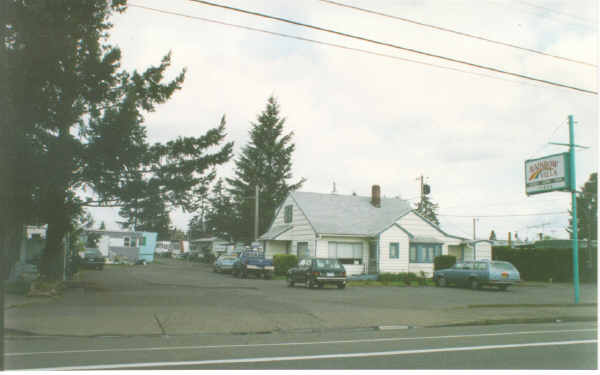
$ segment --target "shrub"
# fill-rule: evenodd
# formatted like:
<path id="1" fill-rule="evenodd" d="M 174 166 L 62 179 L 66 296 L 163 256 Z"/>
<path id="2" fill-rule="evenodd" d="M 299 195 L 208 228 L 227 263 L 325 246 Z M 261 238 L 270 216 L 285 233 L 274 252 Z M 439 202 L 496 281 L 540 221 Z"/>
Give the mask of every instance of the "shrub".
<path id="1" fill-rule="evenodd" d="M 391 282 L 402 281 L 404 280 L 404 274 L 402 273 L 379 273 L 378 276 L 377 281 L 379 281 L 383 283 L 387 283 Z"/>
<path id="2" fill-rule="evenodd" d="M 408 273 L 403 274 L 404 278 L 404 282 L 409 286 L 413 283 L 412 282 L 417 280 L 417 276 L 416 274 L 412 272 L 408 272 Z"/>
<path id="3" fill-rule="evenodd" d="M 273 265 L 275 269 L 275 275 L 286 275 L 289 269 L 295 267 L 298 263 L 298 259 L 296 255 L 290 254 L 276 254 L 273 258 Z"/>
<path id="4" fill-rule="evenodd" d="M 456 257 L 451 255 L 441 255 L 434 258 L 434 270 L 437 270 L 449 268 L 453 266 L 456 262 Z"/>

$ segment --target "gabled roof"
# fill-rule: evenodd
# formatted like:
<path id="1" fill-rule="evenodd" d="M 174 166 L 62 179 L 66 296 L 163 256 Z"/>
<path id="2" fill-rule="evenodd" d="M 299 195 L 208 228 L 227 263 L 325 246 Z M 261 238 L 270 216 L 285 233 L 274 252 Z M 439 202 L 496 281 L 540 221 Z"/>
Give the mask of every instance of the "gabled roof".
<path id="1" fill-rule="evenodd" d="M 263 235 L 259 237 L 259 240 L 274 240 L 280 235 L 286 232 L 292 228 L 292 225 L 280 225 L 278 226 L 272 226 L 269 230 L 269 231 L 263 234 Z"/>
<path id="2" fill-rule="evenodd" d="M 320 234 L 353 235 L 358 236 L 373 236 L 392 224 L 400 218 L 413 210 L 409 202 L 398 198 L 381 198 L 381 207 L 375 207 L 370 203 L 372 198 L 362 196 L 300 192 L 289 193 L 316 232 Z"/>

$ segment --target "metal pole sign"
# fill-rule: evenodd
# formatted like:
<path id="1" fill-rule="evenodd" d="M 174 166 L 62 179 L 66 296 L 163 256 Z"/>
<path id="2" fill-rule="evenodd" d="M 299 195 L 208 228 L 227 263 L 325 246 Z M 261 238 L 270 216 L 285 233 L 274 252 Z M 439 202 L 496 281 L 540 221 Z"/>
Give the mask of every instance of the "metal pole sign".
<path id="1" fill-rule="evenodd" d="M 573 116 L 569 114 L 569 144 L 551 143 L 569 147 L 569 152 L 551 155 L 536 159 L 525 160 L 525 179 L 526 195 L 531 195 L 555 191 L 559 191 L 570 192 L 572 196 L 572 245 L 574 296 L 574 303 L 578 304 L 579 300 L 578 235 L 578 229 L 576 199 L 575 147 L 583 147 L 574 144 L 574 125 Z"/>
<path id="2" fill-rule="evenodd" d="M 526 194 L 529 195 L 544 193 L 554 191 L 570 191 L 570 157 L 569 153 L 561 153 L 540 158 L 527 160 L 525 162 L 525 180 Z"/>

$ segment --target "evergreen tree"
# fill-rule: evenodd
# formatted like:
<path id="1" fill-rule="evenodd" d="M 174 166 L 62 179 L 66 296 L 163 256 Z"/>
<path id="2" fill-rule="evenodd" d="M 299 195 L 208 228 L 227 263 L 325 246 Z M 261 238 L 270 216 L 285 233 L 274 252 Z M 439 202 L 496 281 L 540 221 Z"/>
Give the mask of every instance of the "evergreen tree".
<path id="1" fill-rule="evenodd" d="M 597 218 L 598 208 L 597 177 L 597 173 L 592 173 L 587 181 L 578 193 L 576 197 L 578 228 L 578 239 L 597 240 L 597 234 L 598 216 Z M 570 217 L 569 221 L 569 225 L 566 229 L 571 239 L 573 238 L 572 228 L 573 216 L 572 210 L 569 210 Z"/>
<path id="2" fill-rule="evenodd" d="M 203 227 L 205 233 L 210 235 L 219 237 L 228 240 L 232 240 L 233 235 L 236 231 L 237 226 L 240 221 L 237 214 L 237 209 L 230 195 L 226 190 L 223 179 L 219 179 L 211 191 L 211 195 L 208 199 L 208 208 L 204 217 L 197 220 Z M 196 230 L 200 230 L 196 225 Z"/>
<path id="3" fill-rule="evenodd" d="M 119 205 L 130 200 L 138 182 L 143 181 L 153 187 L 168 204 L 192 211 L 196 203 L 194 194 L 211 176 L 204 173 L 214 166 L 226 162 L 231 156 L 232 144 L 228 143 L 212 154 L 203 154 L 207 148 L 220 144 L 224 137 L 224 123 L 199 138 L 179 138 L 166 144 L 148 145 L 143 124 L 143 113 L 154 111 L 156 105 L 167 101 L 182 85 L 185 71 L 169 82 L 163 83 L 164 72 L 170 65 L 170 55 L 166 55 L 159 64 L 140 73 L 119 71 L 120 49 L 107 44 L 111 12 L 123 12 L 126 8 L 126 0 L 87 0 L 82 2 L 65 0 L 37 1 L 6 0 L 2 2 L 3 70 L 2 80 L 8 97 L 0 99 L 2 114 L 6 113 L 8 120 L 3 120 L 2 133 L 0 180 L 6 190 L 7 210 L 4 215 L 16 212 L 12 202 L 18 202 L 21 212 L 12 226 L 0 221 L 0 238 L 6 233 L 12 238 L 19 227 L 32 220 L 48 224 L 46 243 L 39 271 L 49 279 L 58 279 L 62 274 L 63 261 L 62 240 L 71 229 L 73 218 L 80 214 L 84 205 Z M 97 202 L 83 201 L 74 193 L 80 188 L 89 188 L 99 196 Z M 2 248 L 6 254 L 6 243 L 3 238 Z"/>
<path id="4" fill-rule="evenodd" d="M 428 220 L 434 224 L 439 225 L 439 221 L 437 215 L 438 205 L 432 202 L 427 195 L 422 195 L 421 200 L 418 204 L 416 210 L 420 214 Z"/>
<path id="5" fill-rule="evenodd" d="M 285 199 L 289 192 L 300 188 L 304 182 L 304 177 L 294 184 L 288 182 L 292 177 L 292 156 L 295 146 L 292 142 L 293 132 L 284 135 L 284 128 L 285 118 L 281 118 L 279 112 L 279 105 L 274 97 L 269 97 L 266 108 L 257 118 L 257 123 L 253 123 L 250 132 L 250 142 L 242 149 L 242 153 L 236 161 L 235 178 L 227 178 L 230 187 L 229 191 L 235 203 L 239 221 L 232 234 L 234 239 L 249 242 L 254 239 L 255 187 L 259 186 L 259 235 L 265 232 L 273 219 L 276 209 Z"/>

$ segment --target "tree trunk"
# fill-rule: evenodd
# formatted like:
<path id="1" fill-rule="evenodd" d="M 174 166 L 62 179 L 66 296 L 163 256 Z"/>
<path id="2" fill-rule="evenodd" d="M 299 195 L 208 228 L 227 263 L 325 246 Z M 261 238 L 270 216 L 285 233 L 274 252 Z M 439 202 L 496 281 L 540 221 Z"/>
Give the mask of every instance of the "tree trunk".
<path id="1" fill-rule="evenodd" d="M 41 276 L 49 280 L 55 281 L 63 279 L 64 265 L 64 251 L 63 240 L 70 227 L 70 222 L 71 218 L 68 213 L 66 195 L 61 189 L 54 188 L 52 192 L 46 196 L 46 202 L 47 206 L 45 212 L 45 221 L 48 225 L 46 236 L 46 245 L 41 259 L 39 272 Z"/>
<path id="2" fill-rule="evenodd" d="M 19 250 L 21 246 L 21 242 L 23 237 L 23 224 L 11 222 L 10 218 L 5 218 L 0 224 L 0 280 L 4 280 L 8 279 L 15 264 L 19 257 Z"/>

